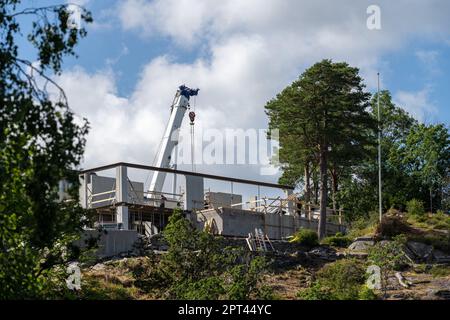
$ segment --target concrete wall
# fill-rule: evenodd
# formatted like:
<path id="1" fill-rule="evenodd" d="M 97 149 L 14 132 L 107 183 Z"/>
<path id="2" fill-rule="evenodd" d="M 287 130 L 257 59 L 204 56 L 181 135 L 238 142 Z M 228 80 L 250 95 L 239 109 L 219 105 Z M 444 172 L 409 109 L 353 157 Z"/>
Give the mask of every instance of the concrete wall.
<path id="1" fill-rule="evenodd" d="M 318 229 L 318 220 L 310 220 L 296 216 L 273 214 L 267 214 L 259 213 L 247 210 L 243 210 L 231 208 L 224 208 L 220 210 L 216 209 L 206 210 L 197 216 L 198 224 L 198 228 L 203 228 L 206 221 L 215 220 L 218 230 L 218 234 L 226 236 L 245 237 L 250 233 L 254 233 L 255 228 L 260 228 L 271 239 L 282 239 L 292 235 L 300 228 L 304 228 L 314 230 Z M 345 226 L 332 223 L 327 223 L 327 233 L 331 235 L 336 233 L 345 231 Z"/>
<path id="2" fill-rule="evenodd" d="M 82 248 L 86 248 L 86 241 L 90 238 L 96 239 L 100 236 L 98 243 L 98 248 L 95 253 L 96 257 L 102 258 L 109 257 L 117 255 L 121 253 L 125 253 L 133 250 L 133 246 L 138 238 L 138 233 L 134 230 L 116 230 L 112 229 L 105 232 L 96 230 L 85 230 L 82 235 L 80 239 L 74 242 L 74 244 Z"/>
<path id="3" fill-rule="evenodd" d="M 205 199 L 210 206 L 209 208 L 228 207 L 232 207 L 230 206 L 234 204 L 238 204 L 242 203 L 242 195 L 228 193 L 220 192 L 207 192 L 205 195 Z M 242 209 L 242 205 L 237 205 L 232 208 L 238 209 Z"/>
<path id="4" fill-rule="evenodd" d="M 106 200 L 115 197 L 116 185 L 116 179 L 111 177 L 107 177 L 94 175 L 91 175 L 88 182 L 88 196 L 91 196 L 91 192 L 95 194 L 111 191 L 110 193 L 92 197 L 92 201 L 99 201 L 91 206 L 94 208 L 112 204 L 112 200 Z M 143 199 L 143 194 L 144 184 L 140 182 L 135 182 L 131 182 L 132 188 L 128 182 L 127 184 L 128 198 L 128 202 L 135 203 L 142 203 Z M 85 201 L 84 198 L 84 190 L 82 186 L 80 189 L 80 203 L 84 206 Z M 103 199 L 106 201 L 101 201 Z"/>

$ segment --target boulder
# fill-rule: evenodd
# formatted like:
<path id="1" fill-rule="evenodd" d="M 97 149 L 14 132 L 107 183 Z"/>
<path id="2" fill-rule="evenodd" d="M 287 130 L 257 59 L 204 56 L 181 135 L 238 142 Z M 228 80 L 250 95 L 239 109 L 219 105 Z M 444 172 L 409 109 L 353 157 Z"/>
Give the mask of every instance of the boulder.
<path id="1" fill-rule="evenodd" d="M 428 262 L 432 260 L 433 256 L 433 246 L 429 245 L 419 242 L 412 241 L 408 241 L 406 244 L 405 249 L 405 254 L 412 260 L 416 262 Z"/>
<path id="2" fill-rule="evenodd" d="M 440 264 L 449 264 L 450 262 L 450 255 L 446 254 L 443 252 L 439 250 L 434 250 L 432 256 L 433 262 Z"/>
<path id="3" fill-rule="evenodd" d="M 96 265 L 92 266 L 92 270 L 99 271 L 104 270 L 106 268 L 105 264 L 101 263 L 97 263 Z"/>
<path id="4" fill-rule="evenodd" d="M 348 250 L 352 253 L 367 253 L 368 249 L 373 246 L 375 245 L 375 241 L 371 238 L 365 237 L 361 238 L 356 238 L 354 242 L 348 247 Z"/>

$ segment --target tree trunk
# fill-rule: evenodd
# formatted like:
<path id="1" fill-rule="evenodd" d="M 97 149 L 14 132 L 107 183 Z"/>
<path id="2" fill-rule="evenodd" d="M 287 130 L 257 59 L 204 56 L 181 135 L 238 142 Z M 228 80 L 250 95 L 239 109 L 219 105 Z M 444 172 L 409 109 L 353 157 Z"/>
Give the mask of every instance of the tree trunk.
<path id="1" fill-rule="evenodd" d="M 328 180 L 327 173 L 327 147 L 325 144 L 321 146 L 319 163 L 320 169 L 320 215 L 319 220 L 318 235 L 319 239 L 323 239 L 326 235 L 326 225 L 327 211 L 326 213 L 327 203 Z"/>
<path id="2" fill-rule="evenodd" d="M 337 209 L 336 198 L 336 194 L 338 190 L 337 173 L 335 169 L 333 169 L 332 171 L 331 169 L 331 173 L 332 191 L 332 202 L 334 214 L 336 213 Z"/>
<path id="3" fill-rule="evenodd" d="M 310 167 L 309 162 L 306 162 L 305 165 L 305 201 L 306 203 L 310 203 L 311 199 L 311 186 L 310 181 L 311 177 L 310 176 Z"/>
<path id="4" fill-rule="evenodd" d="M 314 174 L 313 181 L 314 197 L 314 204 L 316 204 L 318 203 L 319 193 L 319 182 L 317 176 L 317 174 Z"/>

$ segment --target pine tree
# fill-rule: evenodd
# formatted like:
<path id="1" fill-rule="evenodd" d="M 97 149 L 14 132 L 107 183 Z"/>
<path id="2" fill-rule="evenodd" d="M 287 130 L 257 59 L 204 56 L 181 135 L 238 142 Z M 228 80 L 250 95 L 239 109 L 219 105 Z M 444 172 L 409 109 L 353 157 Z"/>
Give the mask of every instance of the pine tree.
<path id="1" fill-rule="evenodd" d="M 290 179 L 300 178 L 301 171 L 306 169 L 311 162 L 318 163 L 320 182 L 320 216 L 318 232 L 320 239 L 326 235 L 326 227 L 328 196 L 328 173 L 331 161 L 340 166 L 346 165 L 348 161 L 359 159 L 376 127 L 374 120 L 367 111 L 370 94 L 364 91 L 365 86 L 357 68 L 350 67 L 347 63 L 334 63 L 330 60 L 323 60 L 306 70 L 297 81 L 285 89 L 266 105 L 266 111 L 270 119 L 269 127 L 279 129 L 280 135 L 280 162 L 282 168 L 292 169 Z"/>

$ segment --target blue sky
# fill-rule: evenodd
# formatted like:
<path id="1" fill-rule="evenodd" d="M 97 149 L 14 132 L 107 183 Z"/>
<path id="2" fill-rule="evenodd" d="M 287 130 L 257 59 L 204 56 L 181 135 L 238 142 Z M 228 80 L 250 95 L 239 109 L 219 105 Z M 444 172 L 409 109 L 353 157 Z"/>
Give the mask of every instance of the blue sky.
<path id="1" fill-rule="evenodd" d="M 87 27 L 89 36 L 82 40 L 77 50 L 79 57 L 66 59 L 63 74 L 57 79 L 68 95 L 70 104 L 77 114 L 88 118 L 92 128 L 89 135 L 84 167 L 120 161 L 126 161 L 151 164 L 168 117 L 168 108 L 178 85 L 184 84 L 201 89 L 196 104 L 199 127 L 219 129 L 232 128 L 267 128 L 264 104 L 312 64 L 325 58 L 347 62 L 359 68 L 369 90 L 376 91 L 376 72 L 381 71 L 383 89 L 390 90 L 396 103 L 424 122 L 450 124 L 450 20 L 447 15 L 450 11 L 450 2 L 445 0 L 351 1 L 328 1 L 266 0 L 262 6 L 259 0 L 232 0 L 219 2 L 212 0 L 154 0 L 76 0 L 92 12 L 95 22 Z M 260 176 L 258 165 L 200 166 L 201 171 L 275 182 L 277 178 Z M 372 4 L 379 5 L 381 12 L 381 30 L 369 30 L 366 25 L 368 15 L 365 9 Z M 24 1 L 24 6 L 53 4 L 59 1 Z M 23 55 L 33 59 L 27 46 L 23 45 Z M 188 136 L 187 120 L 180 135 Z"/>
<path id="2" fill-rule="evenodd" d="M 68 59 L 65 65 L 67 69 L 80 66 L 90 73 L 108 70 L 112 70 L 116 77 L 117 93 L 122 96 L 129 97 L 132 93 L 139 79 L 143 67 L 156 57 L 168 54 L 176 63 L 191 63 L 200 57 L 210 59 L 206 41 L 187 47 L 173 41 L 173 37 L 163 33 L 154 32 L 151 36 L 145 36 L 134 30 L 124 30 L 123 25 L 117 22 L 113 8 L 121 7 L 118 3 L 110 0 L 90 0 L 84 4 L 93 14 L 99 27 L 88 26 L 89 32 L 89 37 L 82 41 L 78 50 L 80 57 L 76 59 Z M 449 43 L 428 39 L 422 35 L 412 33 L 409 40 L 400 48 L 386 51 L 378 55 L 378 60 L 377 68 L 382 74 L 383 89 L 389 89 L 394 95 L 398 92 L 419 92 L 426 89 L 428 102 L 437 110 L 427 113 L 421 121 L 450 123 L 450 110 L 447 106 L 450 96 L 450 64 L 449 59 L 450 47 Z M 431 53 L 433 61 L 427 62 L 420 58 L 419 52 Z M 415 23 L 408 20 L 408 13 L 401 16 L 405 23 Z M 390 6 L 386 4 L 382 9 L 388 11 Z M 303 66 L 293 66 L 301 71 Z M 373 86 L 368 89 L 374 91 Z M 323 58 L 329 57 L 324 54 Z M 365 76 L 375 76 L 375 74 Z"/>

